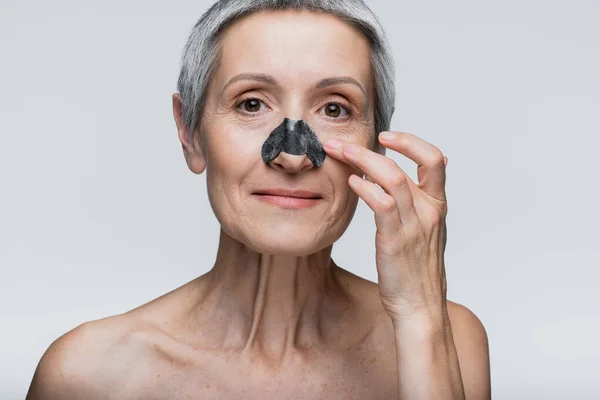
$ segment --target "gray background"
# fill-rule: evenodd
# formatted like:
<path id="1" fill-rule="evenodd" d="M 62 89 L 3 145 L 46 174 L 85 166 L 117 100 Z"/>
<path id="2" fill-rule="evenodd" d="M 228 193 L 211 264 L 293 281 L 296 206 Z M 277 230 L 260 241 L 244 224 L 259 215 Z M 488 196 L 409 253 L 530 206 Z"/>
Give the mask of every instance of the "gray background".
<path id="1" fill-rule="evenodd" d="M 600 321 L 596 289 L 600 278 L 598 161 L 600 96 L 600 1 L 369 1 L 387 29 L 397 65 L 397 105 L 391 129 L 413 133 L 438 146 L 449 158 L 447 186 L 449 201 L 447 262 L 448 298 L 471 308 L 485 324 L 490 342 L 493 398 L 498 399 L 599 399 Z M 207 199 L 204 175 L 196 176 L 186 168 L 171 109 L 182 48 L 193 25 L 211 1 L 0 1 L 0 312 L 0 399 L 23 399 L 39 359 L 53 340 L 83 322 L 122 313 L 172 290 L 210 269 L 216 253 L 218 226 Z M 334 249 L 334 257 L 341 266 L 376 282 L 373 242 L 375 227 L 371 210 L 361 201 L 353 223 Z M 416 165 L 402 155 L 388 153 L 416 181 Z"/>

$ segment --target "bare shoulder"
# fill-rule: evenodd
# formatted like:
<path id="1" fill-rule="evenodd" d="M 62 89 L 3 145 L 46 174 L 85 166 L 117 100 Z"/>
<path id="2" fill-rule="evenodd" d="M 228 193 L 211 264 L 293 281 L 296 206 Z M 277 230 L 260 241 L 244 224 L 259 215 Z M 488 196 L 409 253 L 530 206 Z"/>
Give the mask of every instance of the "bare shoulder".
<path id="1" fill-rule="evenodd" d="M 461 335 L 468 333 L 467 338 L 474 340 L 478 339 L 487 341 L 487 334 L 484 325 L 477 315 L 466 306 L 449 300 L 446 301 L 448 313 L 452 327 L 452 332 Z"/>
<path id="2" fill-rule="evenodd" d="M 487 333 L 483 324 L 479 318 L 475 313 L 465 306 L 448 300 L 447 305 L 448 313 L 451 325 L 453 338 L 457 352 L 465 393 L 466 399 L 491 399 L 489 346 Z"/>
<path id="3" fill-rule="evenodd" d="M 83 323 L 55 340 L 44 353 L 36 369 L 27 395 L 26 400 L 52 400 L 57 399 L 66 400 L 73 399 L 84 400 L 107 399 L 119 398 L 120 394 L 126 387 L 127 382 L 121 378 L 126 375 L 128 356 L 121 350 L 127 348 L 129 326 L 126 318 L 120 315 Z"/>
<path id="4" fill-rule="evenodd" d="M 453 339 L 457 354 L 466 397 L 468 399 L 486 400 L 491 398 L 490 377 L 490 363 L 488 337 L 485 327 L 479 317 L 466 306 L 446 299 L 447 310 L 450 321 Z M 386 361 L 387 368 L 394 370 L 394 374 L 388 379 L 396 379 L 395 370 L 395 351 L 389 351 L 395 347 L 396 338 L 391 320 L 385 311 L 378 297 L 378 286 L 374 282 L 371 286 L 367 283 L 370 294 L 367 298 L 372 299 L 378 305 L 373 307 L 373 315 L 376 315 L 376 327 L 371 338 L 371 345 Z"/>
<path id="5" fill-rule="evenodd" d="M 488 338 L 486 330 L 482 322 L 476 314 L 464 305 L 447 300 L 447 307 L 452 329 L 453 338 L 460 356 L 462 355 L 464 359 L 473 362 L 487 362 L 488 352 Z"/>

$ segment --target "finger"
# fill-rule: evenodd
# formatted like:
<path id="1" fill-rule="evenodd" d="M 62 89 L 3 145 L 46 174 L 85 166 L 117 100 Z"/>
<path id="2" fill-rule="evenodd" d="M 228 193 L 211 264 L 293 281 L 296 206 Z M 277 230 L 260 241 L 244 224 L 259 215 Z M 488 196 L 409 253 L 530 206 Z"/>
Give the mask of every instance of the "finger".
<path id="1" fill-rule="evenodd" d="M 323 144 L 323 148 L 327 151 L 328 155 L 332 156 L 335 158 L 348 164 L 356 169 L 356 174 L 363 173 L 360 175 L 364 175 L 364 179 L 376 185 L 379 190 L 386 192 L 381 186 L 379 186 L 375 180 L 355 166 L 343 155 L 342 147 L 346 142 L 336 139 L 327 139 Z"/>
<path id="2" fill-rule="evenodd" d="M 323 147 L 329 154 L 342 161 L 346 162 L 364 172 L 368 178 L 381 187 L 381 189 L 393 197 L 399 210 L 402 224 L 410 225 L 418 223 L 418 215 L 415 209 L 414 202 L 411 190 L 409 186 L 417 187 L 392 159 L 372 151 L 362 146 L 355 145 L 336 139 L 327 139 L 324 143 Z M 353 148 L 358 149 L 357 153 L 351 153 L 344 149 Z"/>
<path id="3" fill-rule="evenodd" d="M 329 156 L 347 164 L 353 168 L 355 174 L 361 176 L 365 174 L 359 169 L 355 166 L 344 156 L 342 151 L 343 147 L 347 142 L 342 140 L 338 139 L 329 138 L 323 142 L 323 148 Z"/>
<path id="4" fill-rule="evenodd" d="M 441 201 L 446 201 L 445 184 L 446 179 L 445 162 L 445 157 L 437 147 L 412 134 L 401 132 L 384 131 L 380 133 L 379 138 L 380 143 L 387 148 L 394 150 L 406 156 L 416 162 L 418 166 L 417 170 L 419 183 L 418 187 L 431 196 Z"/>
<path id="5" fill-rule="evenodd" d="M 323 144 L 323 148 L 326 150 L 327 154 L 335 158 L 348 164 L 358 170 L 359 172 L 360 170 L 355 164 L 343 154 L 343 146 L 349 143 L 338 139 L 327 139 Z M 372 151 L 375 156 L 381 159 L 385 162 L 395 162 L 390 158 Z M 363 171 L 366 179 L 371 182 L 378 184 L 375 180 Z M 409 178 L 408 182 L 412 187 L 414 189 L 419 187 Z M 337 143 L 335 146 L 330 145 L 333 143 Z M 381 190 L 385 190 L 382 187 Z"/>
<path id="6" fill-rule="evenodd" d="M 402 224 L 411 225 L 418 223 L 418 216 L 414 204 L 414 199 L 409 184 L 410 179 L 394 161 L 387 157 L 376 153 L 365 147 L 352 144 L 345 144 L 342 151 L 345 158 L 360 169 L 389 194 L 394 198 L 397 207 L 399 211 Z"/>
<path id="7" fill-rule="evenodd" d="M 385 192 L 385 190 L 378 185 L 374 179 L 369 176 L 370 175 L 365 174 L 365 179 L 370 182 L 374 183 L 379 189 Z"/>
<path id="8" fill-rule="evenodd" d="M 397 236 L 402 228 L 402 224 L 398 208 L 393 197 L 383 191 L 374 184 L 352 173 L 348 181 L 349 185 L 358 196 L 363 199 L 368 206 L 372 209 L 374 213 L 377 230 L 383 234 L 393 237 Z"/>
<path id="9" fill-rule="evenodd" d="M 339 139 L 329 138 L 323 142 L 323 148 L 327 154 L 339 160 L 351 165 L 350 161 L 346 159 L 342 151 L 344 145 L 348 143 L 344 141 Z"/>

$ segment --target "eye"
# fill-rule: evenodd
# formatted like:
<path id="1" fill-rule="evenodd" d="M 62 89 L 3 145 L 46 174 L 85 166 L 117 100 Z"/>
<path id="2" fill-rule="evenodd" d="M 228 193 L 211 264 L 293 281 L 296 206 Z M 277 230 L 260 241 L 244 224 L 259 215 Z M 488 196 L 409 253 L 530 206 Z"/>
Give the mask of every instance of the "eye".
<path id="1" fill-rule="evenodd" d="M 265 104 L 260 100 L 256 98 L 248 98 L 238 103 L 236 107 L 240 108 L 242 105 L 241 109 L 243 113 L 250 114 L 254 114 L 262 110 L 261 109 L 260 107 L 262 103 L 263 106 Z"/>
<path id="2" fill-rule="evenodd" d="M 338 103 L 330 103 L 321 109 L 324 109 L 327 116 L 336 119 L 339 117 L 343 110 L 347 114 L 341 115 L 343 116 L 347 116 L 351 114 L 349 110 L 345 107 Z"/>

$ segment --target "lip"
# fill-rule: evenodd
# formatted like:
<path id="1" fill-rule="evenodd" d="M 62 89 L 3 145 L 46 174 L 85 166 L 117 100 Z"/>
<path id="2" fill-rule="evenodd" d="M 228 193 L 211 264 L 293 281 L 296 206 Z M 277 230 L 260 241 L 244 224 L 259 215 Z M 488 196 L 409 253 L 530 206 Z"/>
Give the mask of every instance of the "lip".
<path id="1" fill-rule="evenodd" d="M 319 203 L 323 198 L 317 193 L 311 191 L 303 190 L 270 189 L 265 189 L 254 193 L 258 199 L 264 202 L 284 208 L 290 209 L 311 207 Z"/>
<path id="2" fill-rule="evenodd" d="M 305 199 L 319 199 L 323 197 L 319 194 L 311 191 L 305 190 L 293 190 L 274 188 L 267 189 L 263 189 L 256 192 L 254 194 L 276 196 L 283 197 L 287 197 Z"/>

